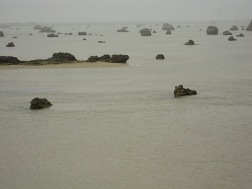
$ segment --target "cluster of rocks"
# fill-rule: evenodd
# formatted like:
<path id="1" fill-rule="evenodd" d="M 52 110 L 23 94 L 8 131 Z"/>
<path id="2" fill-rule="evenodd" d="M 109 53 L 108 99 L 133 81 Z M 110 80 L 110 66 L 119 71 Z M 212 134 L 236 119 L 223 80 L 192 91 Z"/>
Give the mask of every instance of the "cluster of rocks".
<path id="1" fill-rule="evenodd" d="M 30 109 L 41 109 L 48 108 L 52 106 L 52 103 L 50 102 L 45 98 L 39 98 L 37 97 L 33 99 L 30 103 Z"/>
<path id="2" fill-rule="evenodd" d="M 20 64 L 21 61 L 16 57 L 10 56 L 0 56 L 0 65 L 16 65 Z"/>
<path id="3" fill-rule="evenodd" d="M 192 90 L 188 88 L 184 88 L 183 85 L 178 85 L 180 86 L 175 86 L 174 95 L 175 97 L 186 96 L 195 95 L 197 94 L 196 90 Z"/>
<path id="4" fill-rule="evenodd" d="M 123 55 L 119 54 L 119 55 L 114 54 L 111 56 L 107 54 L 104 55 L 100 57 L 96 56 L 90 56 L 87 61 L 88 62 L 95 62 L 100 61 L 104 62 L 117 63 L 126 63 L 129 58 L 129 56 L 127 55 Z"/>
<path id="5" fill-rule="evenodd" d="M 138 32 L 142 35 L 140 36 L 151 36 L 151 30 L 147 28 L 143 28 L 145 29 L 142 29 Z"/>

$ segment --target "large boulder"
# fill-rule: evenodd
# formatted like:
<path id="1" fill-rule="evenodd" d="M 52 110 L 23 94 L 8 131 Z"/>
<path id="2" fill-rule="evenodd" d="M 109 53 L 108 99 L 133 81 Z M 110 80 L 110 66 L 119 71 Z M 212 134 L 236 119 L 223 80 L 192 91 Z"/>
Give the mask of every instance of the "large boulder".
<path id="1" fill-rule="evenodd" d="M 58 37 L 58 35 L 51 33 L 52 34 L 48 34 L 47 37 Z"/>
<path id="2" fill-rule="evenodd" d="M 143 28 L 145 29 L 141 29 L 139 32 L 141 33 L 141 36 L 151 36 L 151 30 L 147 28 Z"/>
<path id="3" fill-rule="evenodd" d="M 39 25 L 37 25 L 32 28 L 35 30 L 41 30 L 43 28 Z"/>
<path id="4" fill-rule="evenodd" d="M 4 37 L 4 34 L 1 30 L 0 33 L 0 37 Z"/>
<path id="5" fill-rule="evenodd" d="M 7 47 L 15 47 L 14 43 L 13 42 L 9 42 L 6 46 Z"/>
<path id="6" fill-rule="evenodd" d="M 158 54 L 156 57 L 156 59 L 160 59 L 161 60 L 165 59 L 164 55 L 162 54 Z"/>
<path id="7" fill-rule="evenodd" d="M 53 103 L 49 102 L 46 98 L 39 98 L 37 97 L 35 98 L 30 102 L 31 106 L 30 104 L 30 109 L 41 109 L 48 108 L 53 105 L 51 104 Z"/>
<path id="8" fill-rule="evenodd" d="M 73 61 L 77 60 L 74 55 L 73 55 L 69 53 L 64 53 L 60 52 L 58 53 L 54 53 L 52 57 L 49 59 L 47 59 L 51 61 L 62 62 L 69 61 Z"/>
<path id="9" fill-rule="evenodd" d="M 78 35 L 87 35 L 87 32 L 78 32 Z"/>
<path id="10" fill-rule="evenodd" d="M 42 29 L 38 32 L 43 33 L 55 33 L 56 31 L 51 29 L 51 27 L 42 27 L 44 28 L 40 28 Z"/>
<path id="11" fill-rule="evenodd" d="M 207 35 L 217 35 L 219 30 L 218 29 L 217 27 L 213 26 L 208 26 L 208 27 L 206 31 Z"/>
<path id="12" fill-rule="evenodd" d="M 227 39 L 230 41 L 236 41 L 238 39 L 236 39 L 232 36 Z"/>
<path id="13" fill-rule="evenodd" d="M 195 45 L 194 41 L 192 40 L 190 40 L 183 45 Z"/>
<path id="14" fill-rule="evenodd" d="M 115 54 L 111 56 L 110 62 L 115 63 L 126 63 L 129 58 L 129 56 L 127 55 L 120 55 L 122 54 L 116 55 Z"/>
<path id="15" fill-rule="evenodd" d="M 21 62 L 20 61 L 17 57 L 7 56 L 0 56 L 0 65 L 5 64 L 17 65 Z"/>
<path id="16" fill-rule="evenodd" d="M 246 31 L 252 31 L 252 19 L 249 25 L 246 29 Z"/>
<path id="17" fill-rule="evenodd" d="M 174 95 L 175 97 L 186 96 L 195 95 L 197 94 L 196 90 L 192 90 L 188 88 L 187 89 L 183 88 L 183 85 L 178 85 L 180 86 L 175 86 Z"/>
<path id="18" fill-rule="evenodd" d="M 167 23 L 164 23 L 162 27 L 162 30 L 174 30 L 175 28 L 171 25 Z"/>
<path id="19" fill-rule="evenodd" d="M 230 31 L 238 31 L 238 27 L 235 25 L 233 25 L 230 29 Z"/>
<path id="20" fill-rule="evenodd" d="M 231 35 L 233 34 L 229 31 L 225 31 L 224 30 L 223 35 Z"/>

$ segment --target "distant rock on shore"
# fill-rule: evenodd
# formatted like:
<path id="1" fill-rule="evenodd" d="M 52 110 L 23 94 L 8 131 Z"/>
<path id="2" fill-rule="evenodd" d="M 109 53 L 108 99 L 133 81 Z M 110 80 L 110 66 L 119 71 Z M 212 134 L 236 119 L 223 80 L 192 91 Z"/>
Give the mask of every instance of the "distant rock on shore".
<path id="1" fill-rule="evenodd" d="M 0 24 L 0 28 L 10 28 L 10 26 L 6 24 Z"/>
<path id="2" fill-rule="evenodd" d="M 246 29 L 246 31 L 252 31 L 252 19 L 249 25 Z"/>
<path id="3" fill-rule="evenodd" d="M 52 57 L 47 60 L 58 62 L 64 62 L 73 61 L 77 60 L 74 55 L 73 55 L 69 53 L 66 53 L 61 52 L 57 53 L 54 53 Z"/>
<path id="4" fill-rule="evenodd" d="M 164 23 L 162 27 L 162 30 L 175 30 L 175 28 L 171 25 L 167 23 Z"/>
<path id="5" fill-rule="evenodd" d="M 235 36 L 238 37 L 244 37 L 244 34 L 242 33 L 238 35 Z"/>
<path id="6" fill-rule="evenodd" d="M 111 56 L 107 54 L 104 55 L 100 57 L 96 56 L 90 56 L 87 61 L 88 62 L 95 62 L 100 61 L 104 62 L 119 63 L 126 63 L 129 58 L 129 56 L 127 55 L 123 55 L 119 54 L 119 55 L 114 54 Z"/>
<path id="7" fill-rule="evenodd" d="M 167 30 L 166 33 L 166 35 L 171 35 L 171 30 Z"/>
<path id="8" fill-rule="evenodd" d="M 207 35 L 217 35 L 219 30 L 218 29 L 217 27 L 213 26 L 208 26 L 208 27 L 206 31 Z"/>
<path id="9" fill-rule="evenodd" d="M 122 29 L 118 29 L 117 32 L 130 32 L 125 28 L 120 28 Z"/>
<path id="10" fill-rule="evenodd" d="M 141 36 L 151 36 L 151 30 L 147 28 L 143 28 L 145 29 L 141 29 L 139 32 L 141 33 Z"/>
<path id="11" fill-rule="evenodd" d="M 1 30 L 0 33 L 0 37 L 4 37 L 4 34 Z"/>

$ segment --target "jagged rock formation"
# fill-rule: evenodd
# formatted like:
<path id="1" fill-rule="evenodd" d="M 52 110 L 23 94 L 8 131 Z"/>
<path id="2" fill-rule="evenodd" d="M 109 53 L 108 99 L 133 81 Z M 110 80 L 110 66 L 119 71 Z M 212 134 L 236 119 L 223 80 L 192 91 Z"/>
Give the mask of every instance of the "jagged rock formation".
<path id="1" fill-rule="evenodd" d="M 183 85 L 178 85 L 180 86 L 175 86 L 174 95 L 175 97 L 186 96 L 195 95 L 197 94 L 196 90 L 192 90 L 188 88 L 187 89 L 183 88 Z"/>
<path id="2" fill-rule="evenodd" d="M 30 102 L 31 106 L 30 104 L 30 109 L 41 109 L 48 108 L 52 106 L 52 103 L 50 102 L 45 98 L 39 98 L 37 97 L 35 98 Z"/>
<path id="3" fill-rule="evenodd" d="M 127 55 L 117 55 L 115 54 L 111 56 L 107 54 L 100 57 L 96 56 L 90 56 L 87 61 L 88 62 L 94 62 L 101 61 L 105 62 L 118 63 L 126 63 L 129 58 L 129 56 Z"/>

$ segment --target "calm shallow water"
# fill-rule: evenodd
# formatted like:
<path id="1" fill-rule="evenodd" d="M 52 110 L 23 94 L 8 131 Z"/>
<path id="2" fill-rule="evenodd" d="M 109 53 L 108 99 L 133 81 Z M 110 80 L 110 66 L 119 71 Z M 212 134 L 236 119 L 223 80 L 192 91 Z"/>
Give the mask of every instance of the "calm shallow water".
<path id="1" fill-rule="evenodd" d="M 204 31 L 209 23 L 191 23 L 187 29 L 183 23 L 181 28 L 174 31 L 171 36 L 165 35 L 160 26 L 151 25 L 158 33 L 150 37 L 140 37 L 136 25 L 129 25 L 129 33 L 116 33 L 120 26 L 93 25 L 88 30 L 86 25 L 66 26 L 55 26 L 56 30 L 63 33 L 73 32 L 73 36 L 62 36 L 53 40 L 36 33 L 30 26 L 19 27 L 21 30 L 5 29 L 6 38 L 1 39 L 0 51 L 2 55 L 11 55 L 23 60 L 49 57 L 55 52 L 64 51 L 73 53 L 78 59 L 86 59 L 92 55 L 98 55 L 118 53 L 128 54 L 130 58 L 127 67 L 82 69 L 44 69 L 0 70 L 0 150 L 0 178 L 1 188 L 13 189 L 48 188 L 62 189 L 77 188 L 133 188 L 137 189 L 170 188 L 178 189 L 185 188 L 251 188 L 252 141 L 251 137 L 252 89 L 251 63 L 252 33 L 243 31 L 245 38 L 240 38 L 235 42 L 229 42 L 226 36 L 207 36 Z M 31 111 L 28 104 L 35 96 L 48 98 L 53 104 L 51 108 L 39 111 Z M 198 91 L 198 95 L 189 97 L 174 99 L 173 94 L 174 86 L 180 84 Z M 190 47 L 182 45 L 191 38 L 200 45 Z M 96 35 L 80 37 L 75 34 L 79 31 L 87 31 Z M 228 23 L 219 23 L 221 33 L 233 25 Z M 155 55 L 162 52 L 167 58 L 163 61 L 156 61 Z M 14 40 L 16 48 L 5 48 L 5 43 Z M 97 40 L 105 40 L 106 44 L 98 44 Z M 10 36 L 19 36 L 12 40 Z M 81 38 L 88 38 L 83 42 Z M 27 35 L 34 32 L 33 36 Z"/>

